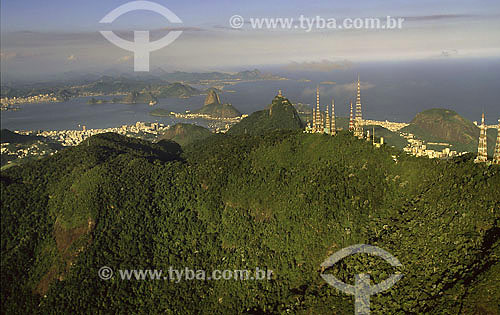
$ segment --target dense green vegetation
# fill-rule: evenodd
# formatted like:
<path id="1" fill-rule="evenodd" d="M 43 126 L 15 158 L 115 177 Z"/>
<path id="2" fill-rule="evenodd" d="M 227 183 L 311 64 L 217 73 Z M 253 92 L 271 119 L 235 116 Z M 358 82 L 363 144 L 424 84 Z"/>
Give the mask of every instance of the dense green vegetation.
<path id="1" fill-rule="evenodd" d="M 174 141 L 183 146 L 190 144 L 196 141 L 202 140 L 212 135 L 212 132 L 206 128 L 200 126 L 189 124 L 179 123 L 173 126 L 172 126 L 165 132 L 163 134 L 159 139 L 165 140 L 169 140 Z"/>
<path id="2" fill-rule="evenodd" d="M 296 110 L 289 100 L 283 97 L 276 96 L 273 100 L 268 109 L 258 111 L 253 113 L 231 128 L 227 133 L 231 135 L 238 135 L 246 134 L 257 135 L 267 133 L 271 131 L 282 130 L 294 130 L 303 128 L 304 124 Z"/>
<path id="3" fill-rule="evenodd" d="M 29 135 L 24 135 L 14 132 L 11 131 L 7 129 L 1 129 L 0 132 L 0 142 L 3 143 L 12 143 L 16 144 L 27 143 L 32 143 L 38 141 L 40 141 L 49 140 L 44 137 Z"/>
<path id="4" fill-rule="evenodd" d="M 371 298 L 372 314 L 499 314 L 499 271 L 500 167 L 473 163 L 470 156 L 447 161 L 410 157 L 388 147 L 378 148 L 343 131 L 335 137 L 304 133 L 299 130 L 264 133 L 260 135 L 214 135 L 184 148 L 165 140 L 155 144 L 111 134 L 98 135 L 81 144 L 50 157 L 1 172 L 1 251 L 2 313 L 189 313 L 224 314 L 250 313 L 353 314 L 353 298 L 327 285 L 320 275 L 320 265 L 329 255 L 349 245 L 364 243 L 384 248 L 400 260 L 404 277 L 391 289 Z M 124 281 L 116 275 L 118 269 L 166 269 L 170 267 L 208 270 L 269 268 L 274 274 L 271 281 Z M 356 273 L 367 272 L 378 283 L 396 270 L 378 258 L 356 254 L 329 271 L 349 283 Z M 113 280 L 99 280 L 97 273 L 103 265 L 115 269 Z"/>

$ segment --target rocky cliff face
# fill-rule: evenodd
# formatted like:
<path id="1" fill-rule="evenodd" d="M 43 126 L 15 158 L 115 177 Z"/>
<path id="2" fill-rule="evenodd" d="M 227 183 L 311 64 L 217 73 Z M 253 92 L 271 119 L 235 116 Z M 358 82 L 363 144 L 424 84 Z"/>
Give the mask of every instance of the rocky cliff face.
<path id="1" fill-rule="evenodd" d="M 204 106 L 210 105 L 212 104 L 219 105 L 221 104 L 220 99 L 218 95 L 214 89 L 210 89 L 204 103 Z"/>

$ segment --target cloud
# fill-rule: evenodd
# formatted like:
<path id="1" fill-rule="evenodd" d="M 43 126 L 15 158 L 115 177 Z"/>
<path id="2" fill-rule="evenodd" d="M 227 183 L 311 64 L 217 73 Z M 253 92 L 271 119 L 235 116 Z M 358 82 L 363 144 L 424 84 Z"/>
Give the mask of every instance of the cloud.
<path id="1" fill-rule="evenodd" d="M 304 62 L 299 63 L 297 62 L 292 62 L 284 67 L 286 70 L 293 71 L 320 71 L 327 72 L 337 70 L 344 70 L 348 69 L 352 67 L 353 63 L 347 60 L 339 61 L 335 61 L 324 60 L 320 61 Z"/>
<path id="2" fill-rule="evenodd" d="M 241 27 L 240 29 L 227 26 L 219 25 L 214 25 L 213 28 L 216 29 L 220 30 L 237 31 L 242 31 Z"/>
<path id="3" fill-rule="evenodd" d="M 476 17 L 476 15 L 466 14 L 442 14 L 440 15 L 435 15 L 415 16 L 410 16 L 404 17 L 405 21 L 432 21 L 439 20 L 454 19 L 467 18 Z"/>
<path id="4" fill-rule="evenodd" d="M 330 85 L 332 84 L 326 85 L 321 85 L 320 90 L 321 95 L 335 96 L 339 96 L 339 95 L 343 96 L 350 95 L 353 97 L 355 97 L 357 86 L 357 81 L 350 83 L 340 84 Z M 316 87 L 310 87 L 303 90 L 303 96 L 306 97 L 316 94 Z M 375 84 L 368 82 L 360 81 L 361 91 L 374 88 Z"/>
<path id="5" fill-rule="evenodd" d="M 454 49 L 449 49 L 451 50 L 443 50 L 439 56 L 440 57 L 445 57 L 445 58 L 454 56 L 458 54 L 458 50 Z"/>
<path id="6" fill-rule="evenodd" d="M 334 92 L 339 93 L 353 93 L 356 91 L 357 87 L 357 81 L 355 81 L 355 82 L 337 85 L 336 84 L 333 88 Z M 374 88 L 375 84 L 369 82 L 365 82 L 361 81 L 360 84 L 361 90 L 365 90 Z"/>
<path id="7" fill-rule="evenodd" d="M 198 27 L 188 26 L 185 26 L 181 27 L 171 27 L 165 28 L 162 30 L 173 31 L 177 31 L 190 32 L 194 32 L 205 31 L 205 29 Z"/>

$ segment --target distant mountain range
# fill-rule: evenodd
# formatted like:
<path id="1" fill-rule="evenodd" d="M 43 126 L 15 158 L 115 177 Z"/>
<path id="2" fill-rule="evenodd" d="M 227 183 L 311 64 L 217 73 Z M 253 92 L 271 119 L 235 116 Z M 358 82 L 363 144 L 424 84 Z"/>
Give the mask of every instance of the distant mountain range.
<path id="1" fill-rule="evenodd" d="M 282 77 L 275 75 L 267 73 L 262 72 L 257 69 L 252 70 L 248 70 L 235 73 L 218 72 L 196 73 L 182 72 L 178 71 L 170 73 L 157 69 L 155 72 L 154 70 L 152 74 L 164 80 L 171 81 L 176 81 L 194 83 L 198 83 L 202 81 L 221 80 L 272 80 L 283 79 Z"/>
<path id="2" fill-rule="evenodd" d="M 39 82 L 2 85 L 0 95 L 2 97 L 23 97 L 48 93 L 61 94 L 61 90 L 72 94 L 67 96 L 73 96 L 80 92 L 86 92 L 107 94 L 126 93 L 133 91 L 140 91 L 147 88 L 156 88 L 169 85 L 174 82 L 189 84 L 209 83 L 211 81 L 243 81 L 266 80 L 278 80 L 284 78 L 271 74 L 263 73 L 257 69 L 249 71 L 243 71 L 235 73 L 213 72 L 202 73 L 176 72 L 169 73 L 161 69 L 156 69 L 146 74 L 142 74 L 113 71 L 106 71 L 101 74 L 85 74 L 79 75 L 71 72 L 67 75 L 60 78 L 55 78 L 51 81 Z M 193 95 L 194 91 L 186 91 L 178 97 Z"/>
<path id="3" fill-rule="evenodd" d="M 169 83 L 168 81 L 160 80 L 139 80 L 127 78 L 102 77 L 102 78 L 89 84 L 73 88 L 80 93 L 97 93 L 105 95 L 118 94 L 128 94 L 134 92 L 148 92 L 159 98 L 170 97 L 187 97 L 195 95 L 199 95 L 202 92 L 188 85 L 177 82 L 175 83 Z"/>
<path id="4" fill-rule="evenodd" d="M 176 82 L 177 83 L 171 83 L 165 82 L 161 84 L 157 83 L 147 85 L 142 82 L 130 80 L 116 80 L 111 78 L 107 78 L 94 82 L 87 86 L 81 87 L 80 92 L 95 93 L 106 95 L 115 94 L 126 94 L 125 98 L 113 98 L 112 100 L 98 99 L 93 98 L 89 100 L 89 104 L 117 103 L 134 104 L 143 104 L 156 103 L 159 98 L 175 97 L 184 98 L 196 95 L 200 95 L 201 91 L 188 85 Z"/>

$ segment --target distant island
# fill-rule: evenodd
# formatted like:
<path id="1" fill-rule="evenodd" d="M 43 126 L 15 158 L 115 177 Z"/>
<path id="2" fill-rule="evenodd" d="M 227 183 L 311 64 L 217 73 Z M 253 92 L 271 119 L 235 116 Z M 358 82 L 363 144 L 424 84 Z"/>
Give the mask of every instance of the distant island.
<path id="1" fill-rule="evenodd" d="M 170 110 L 159 108 L 153 109 L 155 110 L 150 111 L 150 115 L 152 116 L 161 117 L 166 117 L 171 116 L 173 112 L 169 111 Z"/>
<path id="2" fill-rule="evenodd" d="M 175 97 L 182 98 L 187 98 L 195 95 L 199 95 L 201 91 L 188 85 L 177 82 L 175 83 L 157 86 L 146 87 L 140 91 L 135 91 L 126 93 L 126 96 L 122 98 L 115 97 L 110 100 L 102 98 L 98 99 L 94 97 L 88 100 L 87 104 L 105 104 L 109 103 L 132 104 L 143 104 L 156 105 L 159 98 Z"/>
<path id="3" fill-rule="evenodd" d="M 102 99 L 96 99 L 94 96 L 87 101 L 87 104 L 106 104 L 121 103 L 122 99 L 120 98 L 114 98 L 110 100 Z"/>
<path id="4" fill-rule="evenodd" d="M 132 92 L 128 94 L 123 98 L 114 98 L 110 100 L 102 99 L 97 99 L 93 97 L 87 101 L 88 104 L 112 104 L 116 103 L 121 104 L 143 104 L 156 105 L 158 101 L 158 98 L 150 92 L 144 91 L 142 92 Z"/>

